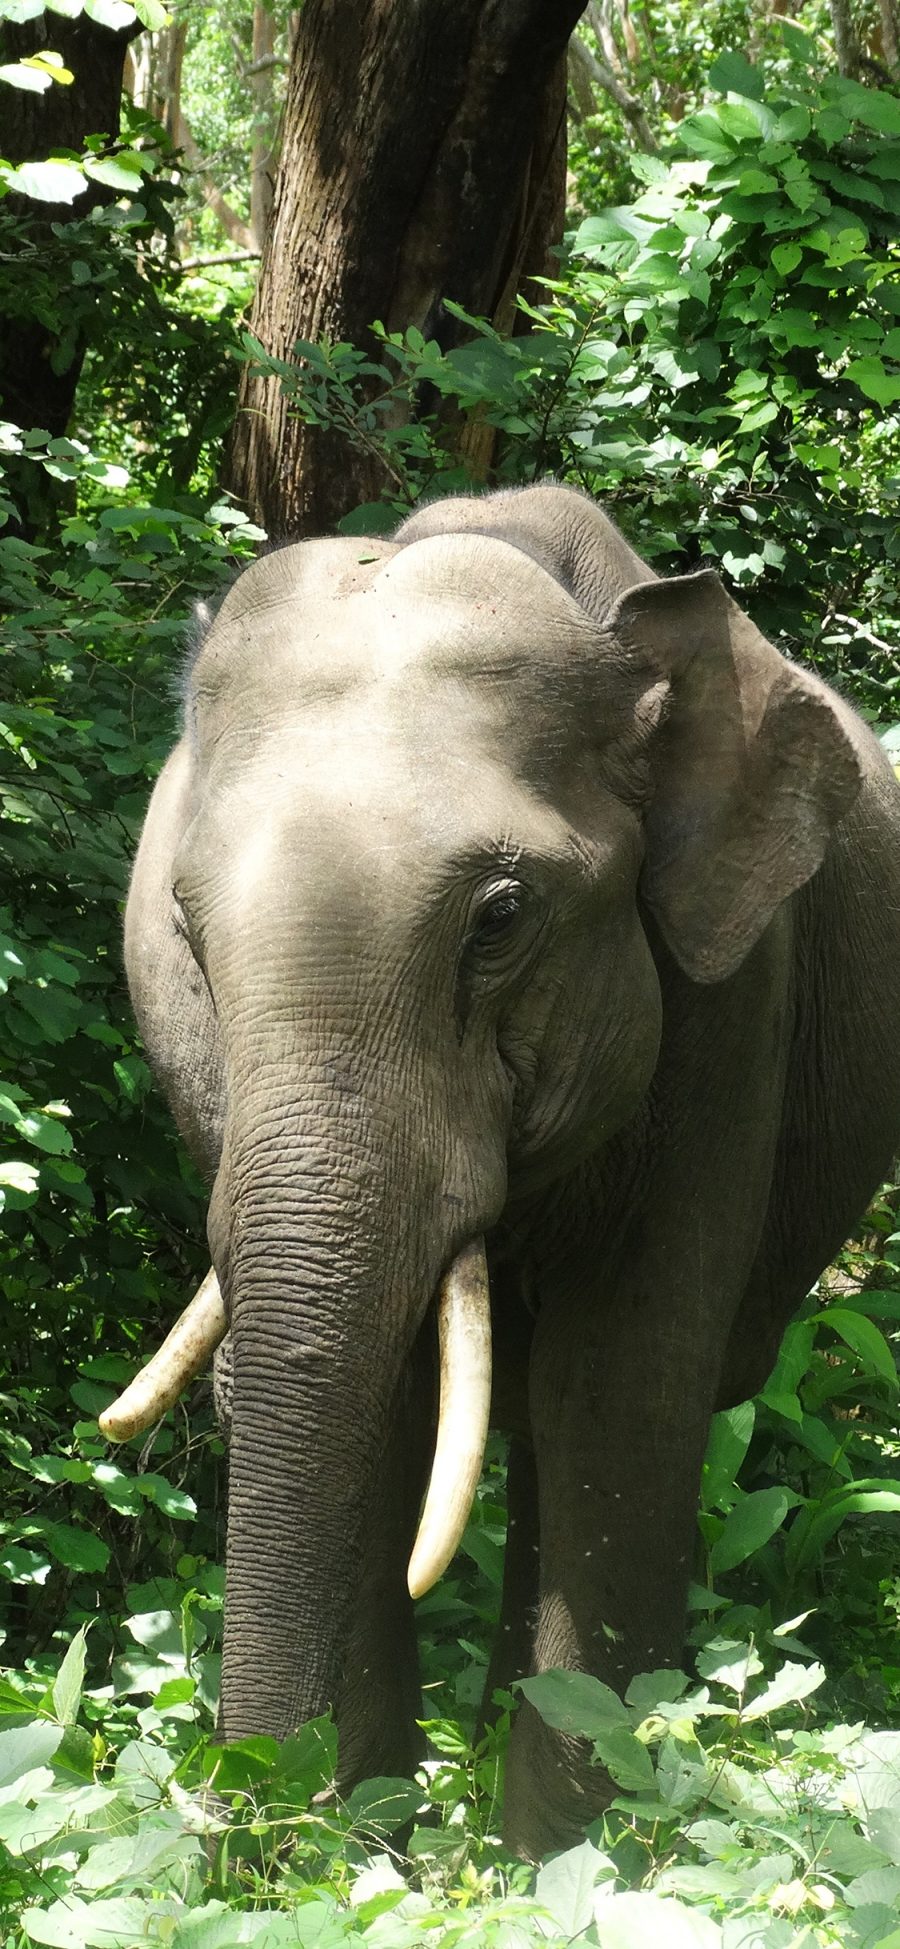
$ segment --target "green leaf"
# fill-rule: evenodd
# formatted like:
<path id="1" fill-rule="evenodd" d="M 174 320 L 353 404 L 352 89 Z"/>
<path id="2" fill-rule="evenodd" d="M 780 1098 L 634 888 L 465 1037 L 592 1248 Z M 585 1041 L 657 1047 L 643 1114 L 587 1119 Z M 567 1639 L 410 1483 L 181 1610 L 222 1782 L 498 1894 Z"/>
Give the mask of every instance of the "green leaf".
<path id="1" fill-rule="evenodd" d="M 416 1814 L 422 1803 L 422 1791 L 411 1781 L 400 1778 L 385 1777 L 366 1780 L 353 1789 L 347 1804 L 347 1810 L 354 1828 L 376 1835 L 387 1837 Z"/>
<path id="2" fill-rule="evenodd" d="M 594 1756 L 601 1760 L 613 1781 L 621 1788 L 635 1792 L 652 1792 L 655 1784 L 655 1769 L 646 1747 L 629 1727 L 622 1725 L 612 1725 L 593 1739 Z"/>
<path id="3" fill-rule="evenodd" d="M 308 1722 L 283 1742 L 280 1751 L 279 1772 L 283 1776 L 308 1797 L 333 1783 L 337 1765 L 337 1729 L 328 1714 Z"/>
<path id="4" fill-rule="evenodd" d="M 710 1556 L 710 1564 L 714 1575 L 719 1575 L 743 1562 L 766 1543 L 782 1524 L 793 1499 L 787 1492 L 778 1487 L 745 1493 L 727 1516 L 721 1533 L 713 1545 Z"/>
<path id="5" fill-rule="evenodd" d="M 567 1941 L 573 1941 L 587 1930 L 593 1918 L 595 1891 L 599 1881 L 615 1877 L 616 1870 L 611 1857 L 586 1840 L 579 1845 L 553 1858 L 538 1870 L 535 1887 L 535 1899 L 549 1915 Z"/>
<path id="6" fill-rule="evenodd" d="M 0 83 L 4 83 L 28 92 L 45 92 L 52 84 L 52 73 L 48 70 L 22 61 L 14 63 L 7 63 L 0 65 Z"/>
<path id="7" fill-rule="evenodd" d="M 170 1706 L 192 1702 L 196 1691 L 196 1681 L 190 1676 L 167 1678 L 154 1694 L 154 1703 L 157 1711 L 164 1711 Z"/>
<path id="8" fill-rule="evenodd" d="M 740 52 L 726 52 L 718 56 L 710 68 L 708 78 L 710 87 L 724 94 L 732 93 L 757 101 L 762 101 L 764 90 L 764 77 Z"/>
<path id="9" fill-rule="evenodd" d="M 24 1726 L 0 1731 L 0 1789 L 7 1787 L 35 1768 L 45 1764 L 55 1753 L 63 1737 L 63 1727 L 47 1721 L 34 1721 Z"/>
<path id="10" fill-rule="evenodd" d="M 141 1498 L 152 1503 L 171 1519 L 180 1520 L 191 1520 L 197 1516 L 197 1506 L 195 1500 L 187 1492 L 176 1488 L 163 1477 L 153 1473 L 146 1473 L 135 1478 L 135 1486 Z"/>
<path id="11" fill-rule="evenodd" d="M 43 1521 L 41 1525 L 41 1533 L 51 1554 L 69 1568 L 78 1572 L 97 1572 L 105 1570 L 108 1564 L 110 1553 L 108 1545 L 99 1537 L 86 1530 L 67 1523 Z"/>
<path id="12" fill-rule="evenodd" d="M 75 1635 L 67 1651 L 53 1684 L 51 1693 L 53 1710 L 58 1723 L 63 1726 L 71 1726 L 78 1717 L 85 1671 L 87 1626 L 82 1626 Z"/>
<path id="13" fill-rule="evenodd" d="M 891 135 L 900 135 L 900 100 L 895 96 L 880 90 L 870 88 L 841 76 L 835 87 L 841 107 L 856 120 L 881 133 Z"/>
<path id="14" fill-rule="evenodd" d="M 866 396 L 881 405 L 891 405 L 900 399 L 900 374 L 889 374 L 881 359 L 873 355 L 850 361 L 846 369 L 846 376 L 852 380 Z"/>
<path id="15" fill-rule="evenodd" d="M 824 1683 L 826 1675 L 823 1665 L 816 1663 L 806 1666 L 795 1663 L 787 1662 L 778 1672 L 766 1688 L 743 1706 L 741 1716 L 743 1723 L 767 1716 L 789 1704 L 797 1703 L 809 1696 Z"/>
<path id="16" fill-rule="evenodd" d="M 128 152 L 113 157 L 85 160 L 85 172 L 89 177 L 111 188 L 134 194 L 141 189 L 142 173 L 146 172 L 148 162 L 135 155 L 134 161 Z"/>
<path id="17" fill-rule="evenodd" d="M 626 1704 L 634 1710 L 641 1719 L 645 1718 L 661 1704 L 671 1704 L 681 1699 L 690 1686 L 688 1675 L 679 1670 L 662 1668 L 649 1673 L 637 1675 L 629 1684 L 625 1697 Z"/>
<path id="18" fill-rule="evenodd" d="M 595 1920 L 601 1949 L 722 1949 L 723 1938 L 720 1926 L 698 1910 L 689 1908 L 676 1900 L 642 1892 L 607 1895 L 603 1890 L 595 1901 Z"/>
<path id="19" fill-rule="evenodd" d="M 87 179 L 79 164 L 50 160 L 42 162 L 29 162 L 15 168 L 4 167 L 4 177 L 9 188 L 38 201 L 69 204 L 87 188 Z"/>
<path id="20" fill-rule="evenodd" d="M 36 1193 L 38 1184 L 38 1168 L 24 1161 L 11 1159 L 0 1161 L 0 1189 L 6 1188 L 29 1197 Z"/>
<path id="21" fill-rule="evenodd" d="M 733 1501 L 734 1481 L 749 1446 L 755 1423 L 755 1407 L 753 1401 L 746 1401 L 731 1409 L 716 1414 L 712 1420 L 702 1479 L 702 1497 L 704 1509 L 712 1509 Z"/>
<path id="22" fill-rule="evenodd" d="M 803 254 L 802 247 L 796 242 L 790 241 L 774 246 L 771 255 L 771 260 L 774 267 L 782 276 L 787 276 L 798 266 L 802 259 Z"/>
<path id="23" fill-rule="evenodd" d="M 869 1318 L 848 1308 L 830 1306 L 819 1316 L 818 1323 L 831 1327 L 851 1350 L 858 1354 L 866 1369 L 884 1379 L 895 1389 L 897 1385 L 897 1370 L 891 1348 L 881 1332 Z"/>
<path id="24" fill-rule="evenodd" d="M 84 10 L 88 17 L 94 20 L 97 24 L 105 26 L 117 32 L 132 25 L 135 19 L 135 9 L 124 0 L 84 0 Z"/>
<path id="25" fill-rule="evenodd" d="M 134 11 L 144 27 L 151 31 L 158 31 L 171 24 L 171 15 L 160 0 L 134 0 Z"/>
<path id="26" fill-rule="evenodd" d="M 628 1710 L 609 1687 L 589 1674 L 559 1668 L 555 1668 L 530 1678 L 518 1681 L 518 1687 L 549 1726 L 566 1733 L 596 1739 L 616 1724 L 631 1725 Z"/>
<path id="27" fill-rule="evenodd" d="M 697 1670 L 703 1678 L 722 1685 L 741 1696 L 746 1690 L 749 1679 L 763 1671 L 762 1662 L 752 1645 L 741 1643 L 725 1638 L 714 1638 L 707 1643 L 697 1657 Z"/>
<path id="28" fill-rule="evenodd" d="M 22 1916 L 22 1926 L 30 1939 L 51 1949 L 132 1949 L 132 1944 L 145 1940 L 146 1903 L 138 1897 L 82 1900 L 73 1894 L 68 1894 L 45 1909 L 27 1908 Z"/>
<path id="29" fill-rule="evenodd" d="M 862 1486 L 858 1480 L 854 1486 L 842 1484 L 811 1509 L 802 1511 L 787 1541 L 787 1557 L 794 1573 L 798 1573 L 817 1563 L 827 1543 L 849 1516 L 870 1513 L 895 1513 L 900 1511 L 900 1486 L 888 1486 L 876 1482 Z"/>

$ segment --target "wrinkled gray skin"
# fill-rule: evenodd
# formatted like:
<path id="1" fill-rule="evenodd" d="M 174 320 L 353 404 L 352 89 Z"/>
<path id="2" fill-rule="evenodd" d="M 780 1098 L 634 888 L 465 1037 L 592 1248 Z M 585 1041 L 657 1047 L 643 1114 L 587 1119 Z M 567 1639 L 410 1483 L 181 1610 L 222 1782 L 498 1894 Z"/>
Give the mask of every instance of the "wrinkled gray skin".
<path id="1" fill-rule="evenodd" d="M 232 1321 L 233 1389 L 222 1724 L 226 1737 L 286 1731 L 333 1703 L 339 1718 L 342 1778 L 408 1772 L 417 1754 L 415 1640 L 404 1574 L 433 1442 L 433 1298 L 442 1273 L 465 1243 L 486 1232 L 493 1293 L 496 1421 L 513 1433 L 503 1616 L 490 1684 L 557 1664 L 591 1670 L 621 1691 L 633 1673 L 679 1660 L 702 1458 L 711 1414 L 764 1383 L 785 1324 L 885 1173 L 899 1135 L 900 791 L 874 740 L 844 702 L 769 647 L 709 574 L 658 581 L 597 508 L 570 490 L 549 486 L 427 507 L 387 540 L 302 542 L 254 563 L 228 594 L 192 669 L 184 735 L 154 791 L 126 915 L 128 973 L 138 1021 L 180 1126 L 212 1184 L 208 1239 Z M 528 1705 L 516 1720 L 507 1775 L 506 1834 L 525 1853 L 569 1843 L 604 1798 L 580 1744 L 550 1733 Z"/>

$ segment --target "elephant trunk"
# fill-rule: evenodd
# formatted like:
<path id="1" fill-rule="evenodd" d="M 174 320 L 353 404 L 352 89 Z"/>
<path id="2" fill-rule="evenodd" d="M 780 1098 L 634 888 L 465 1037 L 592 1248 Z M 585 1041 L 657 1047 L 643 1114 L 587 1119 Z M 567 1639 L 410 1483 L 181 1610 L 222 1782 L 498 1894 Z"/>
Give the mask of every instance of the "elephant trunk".
<path id="1" fill-rule="evenodd" d="M 352 1212 L 330 1215 L 327 1238 L 297 1219 L 287 1234 L 281 1213 L 278 1232 L 241 1202 L 230 1283 L 233 1377 L 221 1728 L 228 1740 L 262 1732 L 281 1738 L 306 1719 L 336 1706 L 363 1525 L 398 1373 L 407 1350 L 405 1325 L 384 1302 L 384 1260 L 352 1223 Z"/>
<path id="2" fill-rule="evenodd" d="M 459 1382 L 443 1390 L 438 1462 L 413 1581 L 419 1592 L 439 1575 L 462 1532 L 480 1469 L 490 1400 L 489 1307 L 483 1249 L 447 1232 L 443 1173 L 412 1140 L 401 1116 L 387 1135 L 385 1119 L 365 1096 L 342 1093 L 317 1125 L 270 1114 L 231 1130 L 211 1212 L 211 1239 L 230 1302 L 233 1380 L 221 1726 L 227 1739 L 264 1731 L 279 1736 L 338 1702 L 367 1525 L 400 1377 L 430 1304 L 441 1288 L 441 1337 Z M 408 1204 L 398 1209 L 397 1184 L 404 1185 Z"/>

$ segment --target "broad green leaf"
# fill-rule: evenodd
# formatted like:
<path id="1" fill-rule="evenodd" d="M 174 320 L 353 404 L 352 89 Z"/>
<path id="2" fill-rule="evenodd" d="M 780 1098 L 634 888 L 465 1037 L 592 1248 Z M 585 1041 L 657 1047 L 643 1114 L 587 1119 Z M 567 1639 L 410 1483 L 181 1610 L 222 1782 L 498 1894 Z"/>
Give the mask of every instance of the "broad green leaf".
<path id="1" fill-rule="evenodd" d="M 843 1483 L 819 1503 L 800 1513 L 796 1525 L 796 1537 L 792 1529 L 787 1545 L 787 1558 L 795 1574 L 817 1563 L 827 1543 L 847 1518 L 855 1515 L 900 1512 L 900 1486 L 884 1485 L 876 1481 L 861 1485 L 857 1479 L 855 1486 Z"/>
<path id="2" fill-rule="evenodd" d="M 891 405 L 900 399 L 900 373 L 889 373 L 880 358 L 873 356 L 850 360 L 845 373 L 866 396 L 880 405 Z"/>
<path id="3" fill-rule="evenodd" d="M 196 1681 L 190 1676 L 167 1678 L 154 1695 L 154 1703 L 158 1711 L 163 1711 L 172 1706 L 192 1702 L 196 1691 Z"/>
<path id="4" fill-rule="evenodd" d="M 595 1901 L 595 1920 L 600 1949 L 722 1949 L 723 1938 L 720 1926 L 698 1910 L 692 1909 L 672 1898 L 663 1898 L 647 1893 L 606 1894 L 602 1889 Z"/>
<path id="5" fill-rule="evenodd" d="M 708 78 L 710 87 L 723 93 L 732 93 L 758 101 L 762 99 L 764 91 L 764 79 L 762 73 L 739 52 L 728 52 L 718 56 L 711 66 Z"/>
<path id="6" fill-rule="evenodd" d="M 110 1554 L 109 1547 L 103 1540 L 86 1529 L 68 1523 L 47 1521 L 41 1523 L 41 1534 L 49 1551 L 60 1562 L 75 1571 L 102 1571 L 106 1569 Z"/>
<path id="7" fill-rule="evenodd" d="M 894 1389 L 897 1385 L 897 1369 L 891 1349 L 883 1335 L 869 1318 L 852 1310 L 830 1305 L 819 1317 L 820 1323 L 832 1328 L 845 1343 L 859 1355 L 867 1370 L 887 1380 Z M 898 381 L 898 397 L 900 397 L 900 381 Z"/>
<path id="8" fill-rule="evenodd" d="M 98 24 L 109 28 L 117 32 L 132 25 L 135 19 L 135 9 L 124 0 L 84 0 L 84 12 Z"/>
<path id="9" fill-rule="evenodd" d="M 310 1721 L 284 1741 L 280 1749 L 279 1772 L 309 1796 L 333 1782 L 337 1765 L 337 1730 L 331 1718 L 326 1715 Z"/>
<path id="10" fill-rule="evenodd" d="M 802 259 L 802 247 L 797 243 L 792 241 L 774 246 L 772 253 L 772 263 L 781 276 L 787 276 L 798 266 Z"/>
<path id="11" fill-rule="evenodd" d="M 130 1949 L 145 1938 L 146 1904 L 138 1898 L 119 1897 L 86 1901 L 70 1894 L 44 1909 L 27 1908 L 22 1916 L 22 1925 L 30 1940 L 53 1949 Z"/>
<path id="12" fill-rule="evenodd" d="M 141 166 L 130 165 L 126 157 L 121 156 L 97 159 L 87 159 L 84 166 L 86 174 L 93 180 L 100 182 L 109 187 L 132 194 L 140 190 L 142 179 L 142 171 Z"/>
<path id="13" fill-rule="evenodd" d="M 626 1725 L 618 1724 L 609 1727 L 594 1737 L 593 1745 L 595 1758 L 599 1758 L 615 1783 L 625 1790 L 640 1793 L 652 1792 L 655 1781 L 655 1770 L 647 1748 Z"/>
<path id="14" fill-rule="evenodd" d="M 724 1638 L 716 1638 L 709 1641 L 697 1655 L 697 1670 L 703 1678 L 722 1685 L 740 1695 L 745 1693 L 749 1679 L 763 1671 L 762 1663 L 753 1646 Z"/>
<path id="15" fill-rule="evenodd" d="M 726 1517 L 721 1533 L 713 1545 L 710 1556 L 710 1564 L 714 1575 L 719 1575 L 743 1562 L 770 1539 L 783 1523 L 792 1499 L 786 1490 L 771 1488 L 744 1494 Z"/>
<path id="16" fill-rule="evenodd" d="M 842 76 L 837 85 L 838 99 L 848 114 L 868 127 L 885 134 L 900 135 L 900 101 L 893 95 L 848 79 Z"/>
<path id="17" fill-rule="evenodd" d="M 0 1788 L 5 1787 L 50 1759 L 58 1748 L 63 1737 L 63 1726 L 36 1719 L 25 1726 L 0 1731 Z"/>
<path id="18" fill-rule="evenodd" d="M 36 1167 L 22 1160 L 2 1160 L 0 1164 L 0 1187 L 7 1187 L 15 1191 L 28 1195 L 36 1192 L 38 1181 L 38 1171 Z"/>
<path id="19" fill-rule="evenodd" d="M 661 1704 L 671 1704 L 681 1699 L 690 1686 L 690 1680 L 685 1673 L 677 1669 L 658 1669 L 650 1673 L 637 1675 L 630 1683 L 625 1695 L 625 1703 L 644 1719 Z"/>
<path id="20" fill-rule="evenodd" d="M 41 162 L 28 162 L 14 168 L 4 167 L 5 180 L 10 188 L 37 201 L 70 204 L 87 188 L 87 179 L 82 169 L 75 163 L 50 160 Z"/>
<path id="21" fill-rule="evenodd" d="M 630 1713 L 611 1688 L 589 1674 L 556 1668 L 518 1682 L 518 1687 L 549 1726 L 566 1733 L 595 1739 L 615 1724 L 630 1726 Z"/>
<path id="22" fill-rule="evenodd" d="M 778 1672 L 766 1688 L 743 1706 L 741 1716 L 744 1723 L 764 1717 L 788 1704 L 799 1702 L 810 1695 L 824 1683 L 826 1675 L 823 1665 L 816 1663 L 806 1666 L 795 1663 L 787 1662 Z"/>
<path id="23" fill-rule="evenodd" d="M 135 1485 L 141 1498 L 152 1503 L 171 1519 L 190 1520 L 197 1515 L 196 1501 L 184 1491 L 175 1487 L 159 1475 L 148 1473 L 135 1478 Z"/>
<path id="24" fill-rule="evenodd" d="M 247 1790 L 258 1786 L 270 1778 L 279 1763 L 280 1748 L 278 1742 L 269 1736 L 259 1735 L 217 1746 L 207 1754 L 207 1775 L 217 1792 L 228 1793 Z"/>
<path id="25" fill-rule="evenodd" d="M 354 1827 L 368 1834 L 388 1836 L 404 1823 L 412 1819 L 422 1803 L 422 1791 L 410 1781 L 402 1778 L 374 1778 L 360 1783 L 352 1792 L 347 1803 L 347 1810 Z"/>
<path id="26" fill-rule="evenodd" d="M 733 1484 L 752 1437 L 755 1420 L 755 1409 L 753 1401 L 746 1401 L 733 1408 L 716 1414 L 712 1419 L 702 1479 L 702 1497 L 704 1508 L 713 1509 L 721 1506 L 723 1499 L 730 1503 L 734 1498 Z"/>
<path id="27" fill-rule="evenodd" d="M 53 77 L 50 70 L 37 65 L 29 65 L 24 61 L 0 65 L 0 82 L 27 92 L 43 93 L 51 86 Z"/>
<path id="28" fill-rule="evenodd" d="M 567 1939 L 575 1939 L 587 1929 L 593 1917 L 595 1890 L 599 1881 L 614 1878 L 616 1873 L 615 1865 L 610 1856 L 586 1840 L 578 1846 L 556 1856 L 538 1870 L 535 1887 L 535 1899 L 549 1914 L 556 1926 Z"/>

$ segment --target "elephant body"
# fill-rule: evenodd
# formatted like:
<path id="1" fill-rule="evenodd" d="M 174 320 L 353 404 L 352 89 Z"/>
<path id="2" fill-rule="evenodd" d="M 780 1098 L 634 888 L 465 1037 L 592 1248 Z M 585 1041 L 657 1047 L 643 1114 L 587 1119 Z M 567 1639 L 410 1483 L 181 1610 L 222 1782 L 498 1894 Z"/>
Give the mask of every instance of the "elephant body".
<path id="1" fill-rule="evenodd" d="M 456 1254 L 484 1234 L 492 1293 L 495 1421 L 511 1433 L 510 1515 L 501 1622 L 488 1688 L 555 1665 L 591 1671 L 622 1692 L 634 1673 L 679 1662 L 700 1475 L 711 1415 L 764 1384 L 786 1324 L 888 1170 L 900 1132 L 900 789 L 876 741 L 846 703 L 767 644 L 709 574 L 658 580 L 599 511 L 572 490 L 551 485 L 424 508 L 390 540 L 301 542 L 258 560 L 231 589 L 189 673 L 184 734 L 157 784 L 136 863 L 126 918 L 126 961 L 135 1010 L 156 1073 L 210 1186 L 209 1243 L 230 1319 L 233 1374 L 222 1732 L 276 1734 L 333 1705 L 343 1779 L 409 1771 L 417 1754 L 415 1634 L 405 1572 L 434 1441 L 434 1294 Z M 604 1800 L 582 1744 L 550 1732 L 527 1703 L 515 1718 L 507 1771 L 506 1834 L 526 1855 L 570 1842 Z"/>

